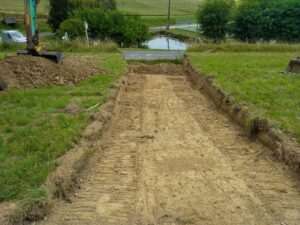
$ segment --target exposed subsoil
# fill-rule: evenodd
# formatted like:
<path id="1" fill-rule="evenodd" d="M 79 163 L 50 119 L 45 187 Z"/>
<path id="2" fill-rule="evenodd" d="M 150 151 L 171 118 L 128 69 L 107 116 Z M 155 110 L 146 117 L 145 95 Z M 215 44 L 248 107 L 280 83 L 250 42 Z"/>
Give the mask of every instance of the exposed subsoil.
<path id="1" fill-rule="evenodd" d="M 248 135 L 219 110 L 204 94 L 192 88 L 186 76 L 180 75 L 173 71 L 175 76 L 163 74 L 139 74 L 131 73 L 128 77 L 128 86 L 119 103 L 119 109 L 112 119 L 111 126 L 102 138 L 99 147 L 83 171 L 81 185 L 67 202 L 58 202 L 49 216 L 36 224 L 49 225 L 185 225 L 189 224 L 202 225 L 300 225 L 300 176 L 275 158 L 272 151 L 258 143 L 249 140 Z"/>
<path id="2" fill-rule="evenodd" d="M 40 57 L 28 56 L 19 55 L 19 56 L 7 57 L 0 61 L 0 81 L 2 80 L 6 84 L 8 89 L 15 88 L 36 88 L 51 85 L 72 85 L 77 83 L 85 79 L 90 76 L 104 72 L 99 65 L 99 61 L 91 57 L 83 56 L 69 56 L 64 58 L 63 63 L 59 65 L 52 61 L 48 59 Z"/>
<path id="3" fill-rule="evenodd" d="M 5 225 L 8 224 L 7 219 L 9 217 L 16 207 L 16 204 L 13 202 L 3 202 L 1 203 L 0 204 L 0 223 L 1 225 Z"/>
<path id="4" fill-rule="evenodd" d="M 130 72 L 135 73 L 154 74 L 161 74 L 177 76 L 180 75 L 184 75 L 184 70 L 182 66 L 183 65 L 181 65 L 166 63 L 148 64 L 142 64 L 138 63 L 136 64 L 131 64 L 129 68 Z"/>

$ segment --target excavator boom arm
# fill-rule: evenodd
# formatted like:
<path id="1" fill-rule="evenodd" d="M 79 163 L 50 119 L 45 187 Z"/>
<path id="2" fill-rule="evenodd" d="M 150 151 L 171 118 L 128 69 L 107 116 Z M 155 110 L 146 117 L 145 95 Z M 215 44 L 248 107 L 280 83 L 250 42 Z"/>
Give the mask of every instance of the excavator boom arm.
<path id="1" fill-rule="evenodd" d="M 22 55 L 30 55 L 44 57 L 53 60 L 58 63 L 60 64 L 62 61 L 62 52 L 58 51 L 46 51 L 43 47 L 39 42 L 39 35 L 37 23 L 37 7 L 39 3 L 40 0 L 24 0 L 24 17 L 26 29 L 27 43 L 27 48 L 26 50 L 18 51 L 17 54 Z"/>
<path id="2" fill-rule="evenodd" d="M 39 1 L 35 0 L 24 0 L 25 23 L 26 28 L 27 44 L 27 50 L 31 51 L 35 51 L 36 46 L 40 45 L 39 44 L 38 36 L 37 19 L 37 11 L 36 11 Z"/>

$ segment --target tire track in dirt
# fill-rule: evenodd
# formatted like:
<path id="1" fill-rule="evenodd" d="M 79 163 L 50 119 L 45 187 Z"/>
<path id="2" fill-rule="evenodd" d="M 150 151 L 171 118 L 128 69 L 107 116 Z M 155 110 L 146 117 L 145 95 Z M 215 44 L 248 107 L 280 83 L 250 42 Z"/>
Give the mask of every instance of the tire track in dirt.
<path id="1" fill-rule="evenodd" d="M 219 111 L 206 97 L 197 90 L 192 89 L 185 76 L 130 74 L 126 92 L 121 100 L 119 111 L 113 119 L 112 123 L 101 144 L 99 140 L 99 148 L 85 170 L 81 186 L 71 198 L 71 203 L 58 203 L 51 215 L 39 224 L 124 225 L 182 225 L 187 224 L 224 225 L 262 225 L 279 224 L 298 225 L 300 220 L 300 185 L 299 176 L 290 170 L 283 164 L 275 160 L 271 152 L 260 144 L 249 141 L 244 132 Z"/>

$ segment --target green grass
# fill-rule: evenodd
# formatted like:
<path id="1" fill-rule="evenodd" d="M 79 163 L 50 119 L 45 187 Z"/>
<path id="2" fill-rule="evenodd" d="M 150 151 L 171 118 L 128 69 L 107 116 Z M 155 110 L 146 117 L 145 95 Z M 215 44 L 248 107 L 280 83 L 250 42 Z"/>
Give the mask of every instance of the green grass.
<path id="1" fill-rule="evenodd" d="M 16 52 L 18 50 L 25 49 L 26 47 L 26 45 L 21 43 L 22 44 L 17 43 L 7 42 L 0 42 L 0 53 L 5 54 L 3 53 L 7 53 Z"/>
<path id="2" fill-rule="evenodd" d="M 180 29 L 170 29 L 170 33 L 171 32 L 176 35 L 179 35 L 191 38 L 200 38 L 200 35 L 198 33 L 190 31 L 188 31 Z"/>
<path id="3" fill-rule="evenodd" d="M 146 0 L 117 0 L 118 4 L 118 8 L 123 11 L 135 14 L 148 15 L 166 15 L 167 13 L 168 0 L 150 0 L 152 1 Z M 175 15 L 189 14 L 194 11 L 201 0 L 172 0 L 172 14 Z M 1 9 L 0 10 L 1 12 L 12 13 L 23 13 L 23 1 L 0 0 Z M 48 0 L 42 0 L 38 8 L 39 13 L 47 13 L 48 9 Z"/>
<path id="4" fill-rule="evenodd" d="M 93 53 L 114 52 L 118 52 L 118 49 L 116 44 L 112 42 L 99 42 L 95 44 L 88 46 L 86 45 L 86 41 L 81 39 L 74 40 L 67 42 L 55 39 L 55 40 L 46 41 L 44 42 L 46 50 L 60 51 L 67 52 L 88 53 L 86 52 Z M 4 43 L 0 43 L 0 53 L 3 57 L 6 53 L 10 54 L 15 53 L 19 50 L 25 49 L 27 45 L 23 44 L 14 43 L 2 42 Z"/>
<path id="5" fill-rule="evenodd" d="M 74 102 L 83 109 L 88 108 L 98 103 L 103 103 L 106 99 L 113 85 L 118 79 L 125 68 L 125 63 L 119 53 L 103 53 L 94 56 L 99 58 L 102 66 L 108 71 L 105 74 L 92 77 L 74 87 L 63 86 L 61 87 L 53 86 L 37 89 L 16 90 L 5 92 L 0 94 L 0 169 L 1 173 L 0 180 L 0 202 L 13 199 L 22 199 L 32 193 L 37 193 L 41 184 L 43 183 L 48 175 L 57 166 L 56 159 L 62 155 L 80 140 L 81 135 L 88 122 L 88 113 L 84 112 L 74 115 L 67 115 L 58 111 L 66 107 L 69 103 Z"/>
<path id="6" fill-rule="evenodd" d="M 87 46 L 86 44 L 86 40 L 82 39 L 76 39 L 78 40 L 67 41 L 69 42 L 58 40 L 54 40 L 46 42 L 45 41 L 46 47 L 45 45 L 46 49 L 57 51 L 72 52 L 88 52 L 92 53 L 107 52 L 116 52 L 118 51 L 117 44 L 116 44 L 112 42 L 101 42 L 101 41 L 96 44 L 91 45 Z"/>
<path id="7" fill-rule="evenodd" d="M 24 10 L 24 5 L 23 1 L 18 1 L 4 0 L 0 0 L 0 3 L 1 7 L 0 12 L 7 13 L 12 13 L 10 14 L 17 13 L 22 13 Z M 46 13 L 48 10 L 48 0 L 41 0 L 40 4 L 38 8 L 39 13 Z"/>
<path id="8" fill-rule="evenodd" d="M 167 15 L 168 1 L 169 0 L 150 0 L 152 1 L 146 0 L 117 0 L 119 9 L 127 12 L 134 13 L 138 13 L 142 15 Z M 184 0 L 186 1 L 178 0 L 172 0 L 172 14 L 175 15 L 190 14 L 191 12 L 195 12 L 199 3 L 202 1 L 200 0 Z"/>
<path id="9" fill-rule="evenodd" d="M 167 22 L 167 16 L 142 16 L 142 20 L 149 26 L 166 26 Z M 175 25 L 178 21 L 181 21 L 181 23 L 186 23 L 190 22 L 190 23 L 195 21 L 195 15 L 191 14 L 193 15 L 176 16 L 172 16 L 170 19 L 170 23 L 171 25 Z M 186 21 L 188 22 L 183 22 Z"/>
<path id="10" fill-rule="evenodd" d="M 270 119 L 274 124 L 285 132 L 300 140 L 300 75 L 285 74 L 281 73 L 286 67 L 291 59 L 299 55 L 300 52 L 220 52 L 210 53 L 206 52 L 200 53 L 188 53 L 189 57 L 198 70 L 208 75 L 212 75 L 217 85 L 228 93 L 241 103 L 248 105 L 255 114 Z"/>
<path id="11" fill-rule="evenodd" d="M 217 44 L 211 44 L 207 43 L 203 44 L 197 44 L 189 47 L 188 52 L 203 52 L 207 51 L 212 52 L 218 51 L 239 52 L 300 52 L 300 44 L 292 44 L 278 43 L 274 44 L 264 43 L 248 43 L 232 41 L 228 41 L 223 43 Z M 202 41 L 207 41 L 204 37 Z"/>

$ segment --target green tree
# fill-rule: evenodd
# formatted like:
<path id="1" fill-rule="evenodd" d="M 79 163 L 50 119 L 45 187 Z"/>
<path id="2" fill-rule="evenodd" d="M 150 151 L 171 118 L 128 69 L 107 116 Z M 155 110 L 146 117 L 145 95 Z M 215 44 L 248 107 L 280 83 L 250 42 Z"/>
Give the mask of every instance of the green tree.
<path id="1" fill-rule="evenodd" d="M 266 10 L 272 7 L 273 0 L 250 0 L 252 1 L 245 0 L 241 0 L 237 8 L 236 15 L 234 21 L 234 26 L 233 31 L 236 38 L 243 41 L 249 41 L 251 42 L 260 40 L 267 36 L 273 36 L 264 32 L 268 32 L 270 26 L 271 28 L 271 20 L 266 16 L 267 12 Z"/>
<path id="2" fill-rule="evenodd" d="M 77 18 L 72 18 L 64 21 L 60 24 L 60 27 L 58 31 L 57 32 L 58 36 L 62 36 L 67 32 L 70 39 L 73 39 L 79 37 L 86 35 L 85 34 L 84 22 Z"/>
<path id="3" fill-rule="evenodd" d="M 69 0 L 50 0 L 49 3 L 50 8 L 48 20 L 48 23 L 54 32 L 55 31 L 60 28 L 59 27 L 61 23 L 62 22 L 67 19 L 69 14 L 74 8 L 74 7 L 70 2 Z"/>
<path id="4" fill-rule="evenodd" d="M 73 16 L 74 18 L 78 18 L 82 21 L 87 21 L 89 25 L 89 34 L 91 38 L 99 39 L 104 40 L 111 40 L 115 42 L 120 46 L 124 47 L 135 46 L 139 46 L 149 38 L 149 32 L 148 28 L 139 16 L 132 16 L 124 15 L 120 12 L 116 10 L 111 10 L 84 8 L 86 9 L 79 9 L 74 11 Z"/>
<path id="5" fill-rule="evenodd" d="M 253 42 L 261 40 L 266 41 L 273 40 L 293 42 L 300 42 L 300 0 L 250 0 L 252 1 L 245 0 L 241 0 L 238 6 L 235 15 L 233 32 L 235 37 L 240 40 L 245 41 Z"/>
<path id="6" fill-rule="evenodd" d="M 216 41 L 219 41 L 225 39 L 226 34 L 228 30 L 228 25 L 230 21 L 231 13 L 234 6 L 235 2 L 234 0 L 204 0 L 199 6 L 197 13 L 197 20 L 200 26 L 200 31 L 203 35 Z"/>

